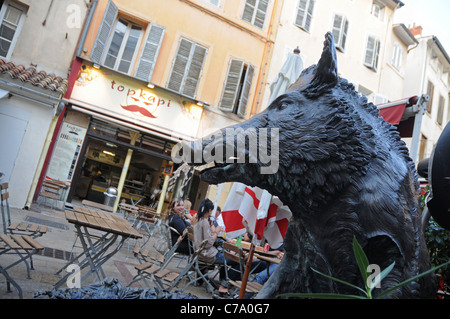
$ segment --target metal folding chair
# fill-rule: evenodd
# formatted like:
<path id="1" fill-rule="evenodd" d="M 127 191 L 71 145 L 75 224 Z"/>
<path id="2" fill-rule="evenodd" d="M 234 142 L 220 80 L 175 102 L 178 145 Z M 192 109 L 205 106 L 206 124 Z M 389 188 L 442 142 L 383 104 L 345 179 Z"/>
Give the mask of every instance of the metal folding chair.
<path id="1" fill-rule="evenodd" d="M 245 256 L 244 251 L 241 247 L 239 247 L 232 243 L 224 242 L 223 247 L 223 251 L 225 258 L 225 271 L 227 280 L 232 286 L 236 288 L 235 290 L 240 290 L 242 285 L 242 281 L 246 265 L 246 260 Z M 261 284 L 254 282 L 248 281 L 246 287 L 246 292 L 251 293 L 256 293 L 262 288 Z M 239 269 L 237 269 L 232 266 L 227 264 L 227 258 L 239 264 Z M 237 273 L 240 280 L 232 280 L 230 277 L 230 273 Z M 249 276 L 255 271 L 258 267 L 252 267 Z"/>
<path id="2" fill-rule="evenodd" d="M 7 231 L 7 227 L 11 224 L 11 221 L 9 203 L 8 198 L 9 200 L 9 194 L 7 191 L 8 187 L 8 183 L 3 183 L 0 185 L 1 191 L 0 189 L 1 197 L 1 204 L 0 202 L 2 215 L 3 229 L 3 231 L 6 235 Z M 5 214 L 5 209 L 7 214 L 6 216 Z M 6 219 L 7 216 L 7 221 Z"/>
<path id="3" fill-rule="evenodd" d="M 139 273 L 135 277 L 128 285 L 129 286 L 139 280 L 143 280 L 147 287 L 152 287 L 147 280 L 150 280 L 157 289 L 169 292 L 176 287 L 178 287 L 183 280 L 187 278 L 187 283 L 180 290 L 183 291 L 192 284 L 199 280 L 201 278 L 193 276 L 195 271 L 193 269 L 195 264 L 198 259 L 199 252 L 204 248 L 207 243 L 206 239 L 201 245 L 190 257 L 188 261 L 181 271 L 176 271 L 168 269 L 169 261 L 160 266 L 155 263 L 141 264 L 135 267 Z"/>
<path id="4" fill-rule="evenodd" d="M 65 205 L 66 191 L 68 187 L 64 182 L 58 181 L 45 180 L 42 185 L 40 195 L 39 193 L 38 203 L 41 203 L 43 199 L 45 201 L 50 200 L 52 201 L 51 208 L 54 209 L 55 207 L 59 209 L 56 204 L 60 201 L 62 202 L 62 210 L 65 210 Z"/>
<path id="5" fill-rule="evenodd" d="M 2 215 L 3 229 L 3 234 L 21 235 L 25 235 L 30 236 L 34 238 L 41 236 L 47 232 L 47 227 L 45 226 L 34 224 L 30 224 L 23 222 L 11 222 L 11 217 L 9 204 L 9 200 L 8 183 L 7 182 L 0 184 L 0 193 L 1 201 L 0 203 Z M 32 256 L 33 254 L 28 252 L 26 249 L 22 253 L 18 252 L 16 253 L 22 258 L 19 260 L 25 263 L 27 270 L 28 278 L 30 278 L 30 269 L 33 270 L 34 268 Z M 29 264 L 27 258 L 31 259 Z"/>
<path id="6" fill-rule="evenodd" d="M 27 266 L 27 270 L 28 278 L 31 278 L 29 271 L 28 264 L 25 260 L 31 256 L 31 255 L 44 248 L 42 245 L 37 242 L 31 237 L 27 235 L 12 235 L 0 234 L 0 255 L 7 254 L 15 254 L 19 256 L 19 258 L 10 264 L 6 266 L 0 266 L 0 273 L 4 275 L 6 279 L 7 285 L 7 291 L 10 292 L 11 290 L 10 285 L 12 284 L 17 290 L 21 299 L 23 298 L 22 290 L 19 284 L 8 274 L 7 270 L 13 267 L 21 262 L 25 262 Z"/>
<path id="7" fill-rule="evenodd" d="M 197 258 L 194 264 L 194 268 L 197 277 L 197 281 L 202 280 L 206 285 L 206 289 L 210 291 L 212 295 L 217 287 L 214 281 L 215 276 L 219 273 L 217 270 L 217 264 L 209 264 L 201 261 Z M 196 252 L 194 245 L 194 235 L 193 226 L 187 227 L 188 231 L 188 235 L 189 249 L 191 256 Z M 213 273 L 217 271 L 216 275 Z M 203 245 L 204 250 L 205 245 Z M 198 252 L 201 253 L 201 250 Z"/>
<path id="8" fill-rule="evenodd" d="M 133 277 L 132 281 L 128 284 L 130 285 L 137 281 L 143 279 L 147 286 L 149 285 L 145 280 L 145 275 L 148 274 L 150 268 L 153 267 L 152 270 L 159 269 L 163 269 L 167 267 L 167 266 L 174 257 L 178 255 L 176 250 L 181 242 L 187 235 L 188 232 L 186 228 L 185 230 L 178 238 L 176 243 L 167 251 L 162 255 L 152 254 L 147 250 L 140 248 L 134 248 L 134 254 L 138 261 L 139 261 L 139 265 L 135 266 L 135 268 L 137 271 L 137 275 Z"/>

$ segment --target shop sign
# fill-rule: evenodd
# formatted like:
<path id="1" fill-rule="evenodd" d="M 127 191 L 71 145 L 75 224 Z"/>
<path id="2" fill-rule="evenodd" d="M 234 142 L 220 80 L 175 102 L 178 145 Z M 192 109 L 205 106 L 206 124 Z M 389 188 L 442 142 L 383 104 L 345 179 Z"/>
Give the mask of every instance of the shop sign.
<path id="1" fill-rule="evenodd" d="M 158 130 L 170 135 L 185 137 L 196 137 L 200 121 L 201 113 L 192 101 L 188 101 L 181 96 L 156 88 L 150 89 L 140 81 L 129 78 L 109 70 L 96 69 L 85 62 L 81 67 L 71 95 L 71 102 L 75 104 L 80 101 L 81 106 L 88 107 L 92 110 L 152 129 Z"/>
<path id="2" fill-rule="evenodd" d="M 86 129 L 70 123 L 64 122 L 61 127 L 60 133 L 57 140 L 47 172 L 46 177 L 48 179 L 64 181 L 70 185 L 73 175 L 79 156 L 86 133 Z"/>

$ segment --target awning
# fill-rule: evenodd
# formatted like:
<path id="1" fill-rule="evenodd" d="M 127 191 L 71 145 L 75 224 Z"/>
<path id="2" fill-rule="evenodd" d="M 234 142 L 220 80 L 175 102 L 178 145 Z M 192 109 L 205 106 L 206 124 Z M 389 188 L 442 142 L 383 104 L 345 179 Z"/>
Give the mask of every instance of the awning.
<path id="1" fill-rule="evenodd" d="M 419 100 L 417 96 L 412 97 L 408 98 L 383 104 L 377 105 L 377 107 L 380 111 L 379 116 L 383 117 L 385 121 L 390 123 L 397 127 L 397 129 L 402 137 L 412 137 L 413 133 L 414 123 L 414 117 L 418 110 L 417 104 Z"/>

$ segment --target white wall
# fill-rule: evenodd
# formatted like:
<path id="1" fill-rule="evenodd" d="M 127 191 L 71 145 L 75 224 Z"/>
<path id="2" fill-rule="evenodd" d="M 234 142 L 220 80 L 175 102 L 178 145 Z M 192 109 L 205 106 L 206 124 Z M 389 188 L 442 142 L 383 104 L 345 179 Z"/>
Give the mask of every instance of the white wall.
<path id="1" fill-rule="evenodd" d="M 345 15 L 349 23 L 345 52 L 337 51 L 338 71 L 341 76 L 353 83 L 362 85 L 373 92 L 379 92 L 379 75 L 385 53 L 390 58 L 390 52 L 385 52 L 387 35 L 392 31 L 392 10 L 386 6 L 383 21 L 371 15 L 372 0 L 326 0 L 316 1 L 310 31 L 308 32 L 295 25 L 298 1 L 293 0 L 284 2 L 280 20 L 280 24 L 275 42 L 273 56 L 268 74 L 268 82 L 261 107 L 265 110 L 270 94 L 270 84 L 276 77 L 286 58 L 286 53 L 293 50 L 299 46 L 303 60 L 304 69 L 318 62 L 323 48 L 324 37 L 327 32 L 332 30 L 333 17 L 335 13 Z M 378 64 L 378 71 L 374 71 L 363 65 L 368 34 L 378 37 L 381 41 L 380 60 Z"/>
<path id="2" fill-rule="evenodd" d="M 54 109 L 44 105 L 36 103 L 24 98 L 14 96 L 9 99 L 4 99 L 0 100 L 0 107 L 12 109 L 16 109 L 16 114 L 28 114 L 29 118 L 25 133 L 23 137 L 12 173 L 9 182 L 9 192 L 10 196 L 9 203 L 11 207 L 23 208 L 25 204 L 37 166 L 48 131 L 49 126 L 53 115 Z"/>
<path id="3" fill-rule="evenodd" d="M 33 63 L 39 71 L 43 69 L 48 73 L 54 73 L 58 76 L 66 77 L 73 59 L 73 55 L 81 33 L 87 9 L 85 0 L 59 0 L 57 1 L 45 0 L 34 1 L 30 0 L 23 0 L 19 3 L 29 6 L 26 18 L 10 60 L 18 64 L 24 64 L 26 67 Z"/>

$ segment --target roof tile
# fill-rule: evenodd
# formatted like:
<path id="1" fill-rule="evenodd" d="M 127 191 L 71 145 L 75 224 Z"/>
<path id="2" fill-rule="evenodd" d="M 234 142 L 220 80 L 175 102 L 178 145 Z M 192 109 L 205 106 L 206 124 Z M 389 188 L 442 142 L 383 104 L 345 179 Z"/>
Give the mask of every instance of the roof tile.
<path id="1" fill-rule="evenodd" d="M 23 82 L 30 82 L 32 85 L 58 92 L 63 94 L 67 91 L 68 85 L 68 80 L 54 74 L 53 73 L 49 74 L 43 70 L 37 72 L 36 68 L 31 66 L 27 68 L 23 64 L 16 65 L 11 61 L 6 61 L 0 58 L 0 73 L 6 74 L 10 75 L 12 79 L 19 79 Z"/>

